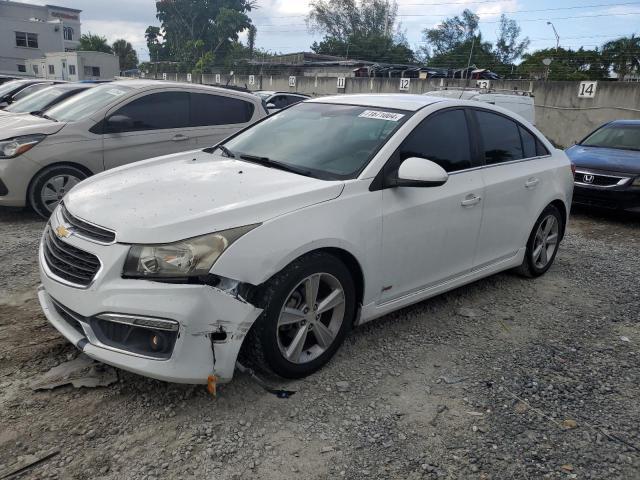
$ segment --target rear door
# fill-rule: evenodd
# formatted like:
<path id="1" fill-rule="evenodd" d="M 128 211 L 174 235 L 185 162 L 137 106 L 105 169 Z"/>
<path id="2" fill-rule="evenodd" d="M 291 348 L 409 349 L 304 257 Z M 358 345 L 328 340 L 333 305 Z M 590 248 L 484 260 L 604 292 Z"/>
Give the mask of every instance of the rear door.
<path id="1" fill-rule="evenodd" d="M 234 96 L 217 93 L 198 92 L 192 91 L 190 95 L 190 122 L 189 135 L 191 139 L 190 144 L 192 148 L 207 147 L 217 143 L 252 123 L 256 106 L 253 103 Z"/>
<path id="2" fill-rule="evenodd" d="M 390 168 L 396 169 L 404 159 L 411 157 L 425 158 L 442 166 L 449 174 L 448 182 L 438 187 L 406 187 L 388 188 L 383 191 L 383 240 L 382 267 L 384 286 L 381 295 L 382 303 L 446 281 L 467 272 L 472 268 L 482 216 L 483 183 L 476 162 L 476 153 L 472 146 L 465 112 L 461 107 L 437 112 L 426 118 L 409 134 L 390 161 Z"/>
<path id="3" fill-rule="evenodd" d="M 551 184 L 552 171 L 548 159 L 549 153 L 539 140 L 525 127 L 507 116 L 488 110 L 472 109 L 479 149 L 483 157 L 485 167 L 481 169 L 485 190 L 483 219 L 478 242 L 475 267 L 480 268 L 513 257 L 519 249 L 525 247 L 531 229 L 536 217 L 550 197 L 545 191 Z"/>
<path id="4" fill-rule="evenodd" d="M 189 115 L 190 103 L 189 93 L 177 90 L 147 93 L 135 97 L 127 103 L 113 108 L 105 117 L 105 128 L 103 136 L 104 154 L 104 164 L 106 169 L 145 159 L 190 149 Z M 116 129 L 108 127 L 106 120 L 115 115 L 122 115 L 131 119 L 131 126 Z"/>

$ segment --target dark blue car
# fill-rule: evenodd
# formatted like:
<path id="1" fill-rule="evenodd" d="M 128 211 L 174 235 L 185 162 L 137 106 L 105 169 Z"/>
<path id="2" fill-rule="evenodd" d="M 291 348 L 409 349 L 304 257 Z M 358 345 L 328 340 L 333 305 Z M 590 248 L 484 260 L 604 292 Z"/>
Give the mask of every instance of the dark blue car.
<path id="1" fill-rule="evenodd" d="M 640 120 L 618 120 L 605 124 L 596 130 L 579 143 L 566 150 L 567 154 L 576 167 L 573 203 L 640 212 Z"/>

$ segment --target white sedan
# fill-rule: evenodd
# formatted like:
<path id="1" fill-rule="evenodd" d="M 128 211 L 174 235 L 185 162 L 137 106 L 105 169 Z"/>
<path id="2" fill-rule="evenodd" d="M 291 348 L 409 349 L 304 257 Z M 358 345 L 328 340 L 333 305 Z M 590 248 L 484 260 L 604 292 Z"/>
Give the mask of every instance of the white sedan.
<path id="1" fill-rule="evenodd" d="M 44 232 L 39 254 L 42 283 L 38 296 L 48 320 L 69 340 L 94 359 L 140 374 L 172 382 L 205 383 L 210 374 L 229 382 L 238 359 L 290 378 L 306 376 L 328 362 L 353 326 L 512 267 L 533 278 L 546 272 L 553 262 L 566 227 L 573 186 L 572 168 L 568 158 L 527 121 L 503 109 L 477 102 L 398 94 L 338 96 L 305 101 L 261 121 L 213 147 L 151 159 L 99 174 L 76 185 L 54 212 Z"/>

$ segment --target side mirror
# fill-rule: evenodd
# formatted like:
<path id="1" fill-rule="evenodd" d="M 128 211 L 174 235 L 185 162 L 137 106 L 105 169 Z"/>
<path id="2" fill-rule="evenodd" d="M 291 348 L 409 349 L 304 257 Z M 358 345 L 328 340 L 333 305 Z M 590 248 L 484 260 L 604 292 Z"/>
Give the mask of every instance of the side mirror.
<path id="1" fill-rule="evenodd" d="M 115 131 L 120 131 L 128 129 L 133 127 L 133 120 L 129 117 L 125 115 L 121 115 L 117 114 L 112 116 L 107 119 L 107 124 L 108 130 Z"/>
<path id="2" fill-rule="evenodd" d="M 416 187 L 435 187 L 440 186 L 446 183 L 448 179 L 448 174 L 441 166 L 427 159 L 415 157 L 410 157 L 403 161 L 399 168 L 395 186 Z"/>
<path id="3" fill-rule="evenodd" d="M 275 109 L 276 107 L 276 105 L 272 103 L 269 103 L 265 106 L 267 106 L 267 109 Z"/>

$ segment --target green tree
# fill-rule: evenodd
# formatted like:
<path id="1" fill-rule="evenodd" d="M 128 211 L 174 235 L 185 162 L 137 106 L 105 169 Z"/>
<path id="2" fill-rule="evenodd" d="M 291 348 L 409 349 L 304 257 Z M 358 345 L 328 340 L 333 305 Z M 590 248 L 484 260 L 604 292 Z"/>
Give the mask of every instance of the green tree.
<path id="1" fill-rule="evenodd" d="M 504 64 L 513 64 L 514 61 L 520 58 L 529 46 L 530 42 L 529 37 L 519 40 L 521 29 L 515 20 L 507 18 L 503 13 L 500 18 L 498 37 L 494 49 L 494 53 L 499 60 Z"/>
<path id="2" fill-rule="evenodd" d="M 165 53 L 163 44 L 160 40 L 162 37 L 160 28 L 155 26 L 149 26 L 145 32 L 145 37 L 147 45 L 149 52 L 151 62 L 157 62 L 165 59 Z"/>
<path id="3" fill-rule="evenodd" d="M 106 38 L 101 36 L 89 33 L 83 34 L 80 38 L 78 50 L 83 51 L 94 51 L 108 53 L 113 53 L 112 49 L 109 45 Z"/>
<path id="4" fill-rule="evenodd" d="M 130 42 L 129 42 L 124 39 L 117 39 L 112 45 L 113 51 L 119 58 L 120 71 L 133 69 L 137 68 L 138 64 L 138 59 L 136 51 L 133 48 Z"/>
<path id="5" fill-rule="evenodd" d="M 465 43 L 469 42 L 471 44 L 474 37 L 478 35 L 479 16 L 465 8 L 461 16 L 455 16 L 444 20 L 441 24 L 434 28 L 427 28 L 423 30 L 423 41 L 425 45 L 422 48 L 423 55 L 427 58 L 434 56 L 439 56 L 450 53 Z"/>
<path id="6" fill-rule="evenodd" d="M 250 25 L 248 29 L 248 34 L 247 39 L 249 54 L 249 58 L 253 58 L 255 49 L 256 38 L 257 34 L 257 29 L 254 25 Z"/>
<path id="7" fill-rule="evenodd" d="M 397 13 L 397 4 L 395 0 L 315 0 L 310 3 L 311 11 L 307 18 L 307 23 L 310 30 L 324 34 L 322 42 L 315 42 L 311 47 L 313 52 L 372 61 L 395 63 L 414 63 L 414 54 L 396 23 Z"/>
<path id="8" fill-rule="evenodd" d="M 577 50 L 548 48 L 529 53 L 523 55 L 523 60 L 517 68 L 518 75 L 536 79 L 563 80 L 601 80 L 609 77 L 609 63 L 603 58 L 601 50 L 586 50 L 582 48 Z M 549 67 L 543 65 L 543 60 L 548 58 L 552 61 Z"/>
<path id="9" fill-rule="evenodd" d="M 629 37 L 624 37 L 605 43 L 602 48 L 602 56 L 611 66 L 618 77 L 618 80 L 624 80 L 626 76 L 632 74 L 640 72 L 640 38 L 633 34 Z"/>
<path id="10" fill-rule="evenodd" d="M 190 70 L 197 64 L 207 72 L 214 63 L 222 63 L 226 55 L 230 52 L 233 43 L 238 41 L 238 34 L 251 26 L 251 21 L 247 14 L 255 7 L 255 0 L 156 0 L 157 17 L 160 21 L 163 41 L 159 42 L 159 31 L 146 29 L 149 34 L 147 41 L 152 41 L 154 46 L 161 47 L 166 59 L 181 62 L 181 70 Z"/>

